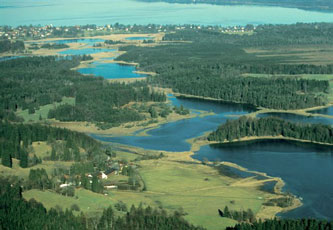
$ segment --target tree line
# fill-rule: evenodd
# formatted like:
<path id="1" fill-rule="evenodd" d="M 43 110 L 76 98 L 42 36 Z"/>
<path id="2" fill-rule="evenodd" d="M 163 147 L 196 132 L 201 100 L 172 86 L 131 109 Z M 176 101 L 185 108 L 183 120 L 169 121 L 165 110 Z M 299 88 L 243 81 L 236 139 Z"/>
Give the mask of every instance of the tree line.
<path id="1" fill-rule="evenodd" d="M 254 32 L 251 34 L 244 34 L 242 37 L 237 34 L 223 33 L 217 30 L 212 30 L 208 28 L 197 29 L 195 30 L 189 28 L 172 33 L 166 34 L 163 39 L 165 41 L 194 41 L 199 42 L 205 39 L 215 42 L 218 41 L 229 44 L 236 44 L 245 47 L 276 47 L 288 45 L 305 45 L 332 44 L 332 40 L 330 38 L 333 34 L 333 23 L 295 23 L 297 24 L 283 25 L 275 25 L 269 24 L 256 26 L 254 30 L 254 25 L 248 25 L 243 29 Z"/>
<path id="2" fill-rule="evenodd" d="M 257 222 L 252 224 L 248 223 L 240 223 L 233 227 L 228 227 L 227 230 L 273 230 L 271 229 L 280 230 L 315 230 L 324 229 L 326 230 L 333 229 L 333 222 L 330 222 L 326 220 L 310 219 L 275 219 L 271 220 L 259 221 Z"/>
<path id="3" fill-rule="evenodd" d="M 275 77 L 277 78 L 234 77 L 205 76 L 205 73 L 197 72 L 194 75 L 190 70 L 189 73 L 184 71 L 177 74 L 164 74 L 157 77 L 153 80 L 166 87 L 172 87 L 174 92 L 212 98 L 241 103 L 250 104 L 259 107 L 279 109 L 299 109 L 323 105 L 327 103 L 327 97 L 324 93 L 329 91 L 329 85 L 328 81 L 324 81 L 301 79 Z"/>
<path id="4" fill-rule="evenodd" d="M 257 137 L 268 136 L 280 136 L 305 140 L 316 142 L 326 143 L 333 144 L 333 129 L 331 126 L 320 124 L 306 124 L 289 122 L 282 119 L 275 117 L 259 118 L 253 118 L 244 116 L 236 120 L 229 120 L 224 124 L 220 126 L 217 130 L 209 134 L 208 139 L 210 141 L 218 141 L 220 142 L 236 140 L 240 138 L 253 136 Z"/>
<path id="5" fill-rule="evenodd" d="M 0 40 L 0 53 L 9 52 L 21 51 L 25 49 L 25 47 L 24 42 L 19 40 L 15 41 L 12 42 L 12 41 L 5 39 L 4 40 Z"/>

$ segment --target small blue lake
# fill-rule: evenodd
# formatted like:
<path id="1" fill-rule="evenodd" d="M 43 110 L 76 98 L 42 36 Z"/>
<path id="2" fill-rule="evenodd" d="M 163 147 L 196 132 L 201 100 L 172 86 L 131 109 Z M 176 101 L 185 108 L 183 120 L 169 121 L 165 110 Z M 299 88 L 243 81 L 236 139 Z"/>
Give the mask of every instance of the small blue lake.
<path id="1" fill-rule="evenodd" d="M 96 43 L 104 42 L 106 40 L 102 39 L 94 39 L 85 38 L 81 39 L 67 39 L 57 40 L 41 41 L 39 42 L 46 43 L 51 43 L 60 44 L 77 43 L 84 43 L 88 45 L 88 46 L 92 46 Z"/>
<path id="2" fill-rule="evenodd" d="M 316 114 L 317 112 L 317 114 L 332 115 L 333 117 L 333 106 L 329 106 L 331 107 L 321 109 L 308 111 L 310 113 Z"/>
<path id="3" fill-rule="evenodd" d="M 81 68 L 76 71 L 80 72 L 82 74 L 92 74 L 96 76 L 101 76 L 105 78 L 106 79 L 111 79 L 130 78 L 139 78 L 146 77 L 146 75 L 138 74 L 133 72 L 136 70 L 135 66 L 129 65 L 123 65 L 115 63 L 109 63 L 93 62 L 90 67 L 85 68 Z"/>
<path id="4" fill-rule="evenodd" d="M 105 52 L 113 52 L 117 50 L 113 49 L 97 48 L 85 48 L 83 49 L 70 49 L 59 52 L 58 52 L 59 54 L 70 55 L 85 55 L 98 53 Z"/>
<path id="5" fill-rule="evenodd" d="M 262 113 L 257 115 L 259 118 L 272 116 L 277 117 L 293 122 L 309 123 L 316 124 L 320 124 L 333 125 L 333 119 L 323 117 L 311 116 L 304 116 L 295 114 L 287 113 Z"/>

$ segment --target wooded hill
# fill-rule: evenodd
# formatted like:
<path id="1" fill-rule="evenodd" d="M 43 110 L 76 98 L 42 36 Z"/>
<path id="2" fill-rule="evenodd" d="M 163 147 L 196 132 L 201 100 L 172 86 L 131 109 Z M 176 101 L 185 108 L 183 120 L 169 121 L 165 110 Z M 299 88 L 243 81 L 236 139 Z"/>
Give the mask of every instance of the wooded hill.
<path id="1" fill-rule="evenodd" d="M 24 168 L 31 166 L 31 159 L 29 159 L 29 153 L 28 148 L 33 142 L 40 141 L 49 141 L 62 140 L 68 142 L 67 148 L 77 149 L 82 148 L 86 151 L 90 152 L 96 148 L 100 148 L 101 144 L 94 139 L 82 133 L 72 131 L 65 129 L 58 128 L 37 124 L 18 124 L 0 121 L 0 156 L 3 165 L 8 167 L 12 167 L 12 158 L 20 159 L 20 166 Z M 67 154 L 70 154 L 69 150 Z"/>
<path id="2" fill-rule="evenodd" d="M 317 124 L 309 124 L 295 123 L 289 122 L 279 118 L 274 117 L 260 118 L 252 118 L 244 116 L 236 120 L 229 120 L 224 124 L 220 126 L 217 130 L 209 134 L 208 139 L 210 141 L 216 141 L 220 142 L 236 140 L 245 137 L 281 136 L 289 138 L 293 138 L 315 142 L 326 143 L 333 144 L 333 128 L 327 125 Z"/>

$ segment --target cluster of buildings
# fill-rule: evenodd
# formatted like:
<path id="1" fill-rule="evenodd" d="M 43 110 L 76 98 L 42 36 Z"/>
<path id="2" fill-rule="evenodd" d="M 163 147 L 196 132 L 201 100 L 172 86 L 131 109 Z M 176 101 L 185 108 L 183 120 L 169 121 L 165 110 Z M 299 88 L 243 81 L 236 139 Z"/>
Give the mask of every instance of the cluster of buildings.
<path id="1" fill-rule="evenodd" d="M 14 27 L 4 26 L 0 26 L 0 39 L 16 40 L 17 39 L 25 40 L 28 39 L 42 39 L 56 37 L 71 37 L 84 36 L 87 32 L 92 33 L 96 32 L 96 34 L 101 33 L 122 32 L 126 33 L 133 32 L 150 33 L 165 32 L 177 30 L 183 30 L 188 29 L 199 30 L 203 29 L 222 32 L 223 33 L 232 33 L 247 32 L 255 30 L 255 27 L 250 25 L 246 26 L 234 26 L 230 27 L 212 26 L 185 25 L 181 26 L 173 25 L 147 25 L 143 26 L 139 25 L 122 25 L 117 23 L 113 25 L 95 26 L 97 25 L 73 26 L 53 26 L 52 24 L 44 26 L 22 26 Z"/>

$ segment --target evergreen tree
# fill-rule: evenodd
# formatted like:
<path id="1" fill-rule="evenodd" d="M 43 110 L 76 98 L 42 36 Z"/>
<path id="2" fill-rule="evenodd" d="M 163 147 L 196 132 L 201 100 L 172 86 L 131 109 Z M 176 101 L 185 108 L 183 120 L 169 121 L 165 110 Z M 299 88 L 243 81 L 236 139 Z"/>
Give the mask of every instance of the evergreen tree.
<path id="1" fill-rule="evenodd" d="M 81 160 L 80 152 L 79 149 L 75 148 L 74 151 L 74 159 L 76 162 L 80 162 Z"/>
<path id="2" fill-rule="evenodd" d="M 51 155 L 50 159 L 53 161 L 57 160 L 56 150 L 55 150 L 54 146 L 52 146 Z"/>
<path id="3" fill-rule="evenodd" d="M 64 152 L 63 156 L 63 160 L 66 161 L 70 161 L 71 159 L 71 154 L 68 148 L 66 146 Z"/>
<path id="4" fill-rule="evenodd" d="M 28 166 L 28 153 L 25 151 L 21 149 L 20 152 L 20 167 L 25 168 L 29 167 Z"/>
<path id="5" fill-rule="evenodd" d="M 100 193 L 101 191 L 101 185 L 99 181 L 97 176 L 95 174 L 92 179 L 92 184 L 91 189 L 93 192 Z"/>
<path id="6" fill-rule="evenodd" d="M 10 154 L 6 151 L 5 150 L 2 154 L 2 165 L 4 165 L 4 166 L 12 168 L 12 158 Z"/>

